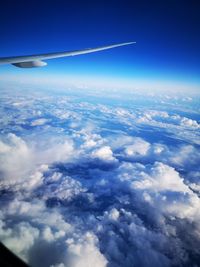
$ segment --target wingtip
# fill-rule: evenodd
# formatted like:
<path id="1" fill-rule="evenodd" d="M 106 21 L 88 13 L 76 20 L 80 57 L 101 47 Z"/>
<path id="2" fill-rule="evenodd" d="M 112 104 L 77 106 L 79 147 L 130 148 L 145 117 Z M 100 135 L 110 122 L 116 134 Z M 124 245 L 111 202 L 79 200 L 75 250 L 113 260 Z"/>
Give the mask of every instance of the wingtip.
<path id="1" fill-rule="evenodd" d="M 123 43 L 125 45 L 129 45 L 137 43 L 135 42 L 137 41 L 133 41 L 129 42 Z"/>

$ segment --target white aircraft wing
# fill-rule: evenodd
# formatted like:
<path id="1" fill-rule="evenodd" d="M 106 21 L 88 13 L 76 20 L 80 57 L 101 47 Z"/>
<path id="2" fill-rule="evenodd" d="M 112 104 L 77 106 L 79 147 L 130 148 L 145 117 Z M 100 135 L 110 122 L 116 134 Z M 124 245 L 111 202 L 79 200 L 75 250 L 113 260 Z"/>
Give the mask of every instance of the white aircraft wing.
<path id="1" fill-rule="evenodd" d="M 113 48 L 132 44 L 137 42 L 127 42 L 125 43 L 115 44 L 107 46 L 105 46 L 94 48 L 90 48 L 82 50 L 69 51 L 65 52 L 60 52 L 44 54 L 32 55 L 24 56 L 6 57 L 0 58 L 0 64 L 11 64 L 18 67 L 25 68 L 39 67 L 47 65 L 47 63 L 41 60 L 45 60 L 63 57 L 74 56 L 78 55 L 91 53 L 95 52 L 109 49 Z"/>

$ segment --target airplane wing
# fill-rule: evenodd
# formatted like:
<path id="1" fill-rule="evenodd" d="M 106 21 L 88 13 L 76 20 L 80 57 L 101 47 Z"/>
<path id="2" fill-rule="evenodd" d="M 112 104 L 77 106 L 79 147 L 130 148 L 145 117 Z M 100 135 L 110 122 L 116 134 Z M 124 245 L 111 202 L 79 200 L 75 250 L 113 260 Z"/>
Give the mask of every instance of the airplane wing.
<path id="1" fill-rule="evenodd" d="M 130 45 L 137 42 L 125 42 L 127 43 L 122 43 L 105 46 L 94 48 L 90 48 L 82 50 L 69 51 L 65 52 L 60 52 L 44 54 L 32 55 L 25 56 L 7 57 L 0 58 L 0 64 L 11 64 L 17 67 L 24 68 L 41 67 L 47 65 L 47 63 L 41 60 L 45 60 L 63 57 L 74 56 L 78 55 L 91 53 L 104 50 L 111 49 L 117 47 L 128 45 Z"/>

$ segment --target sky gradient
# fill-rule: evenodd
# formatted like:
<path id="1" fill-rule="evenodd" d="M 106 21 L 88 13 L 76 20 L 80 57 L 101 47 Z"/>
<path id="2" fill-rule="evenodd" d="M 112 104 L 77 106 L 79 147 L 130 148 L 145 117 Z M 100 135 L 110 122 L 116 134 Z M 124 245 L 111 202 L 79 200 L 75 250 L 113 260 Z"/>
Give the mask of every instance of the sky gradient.
<path id="1" fill-rule="evenodd" d="M 73 50 L 110 44 L 119 42 L 136 41 L 136 44 L 128 47 L 118 48 L 93 54 L 48 61 L 48 66 L 44 68 L 23 70 L 8 66 L 1 66 L 0 72 L 4 75 L 45 76 L 51 75 L 58 76 L 72 75 L 78 77 L 99 77 L 99 81 L 103 77 L 132 81 L 133 87 L 135 80 L 146 83 L 159 81 L 183 84 L 197 88 L 200 84 L 200 66 L 199 62 L 200 54 L 200 37 L 199 33 L 200 19 L 199 15 L 200 5 L 197 1 L 155 1 L 112 1 L 65 1 L 61 0 L 39 1 L 14 1 L 8 0 L 1 6 L 0 17 L 0 34 L 1 38 L 0 49 L 0 57 Z"/>

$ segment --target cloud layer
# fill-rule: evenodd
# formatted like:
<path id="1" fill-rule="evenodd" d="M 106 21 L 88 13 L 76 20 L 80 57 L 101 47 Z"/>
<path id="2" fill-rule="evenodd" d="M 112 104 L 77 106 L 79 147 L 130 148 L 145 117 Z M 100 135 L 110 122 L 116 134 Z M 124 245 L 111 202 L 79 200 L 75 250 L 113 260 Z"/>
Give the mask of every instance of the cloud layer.
<path id="1" fill-rule="evenodd" d="M 24 92 L 16 91 L 16 96 L 7 92 L 3 95 L 2 102 L 1 119 L 2 125 L 0 147 L 0 207 L 0 238 L 3 243 L 32 266 L 72 267 L 81 266 L 101 267 L 160 266 L 198 266 L 200 259 L 200 202 L 199 125 L 197 114 L 187 106 L 192 104 L 193 98 L 175 99 L 174 105 L 169 106 L 168 101 L 174 101 L 167 96 L 152 98 L 156 103 L 143 105 L 144 97 L 132 94 L 131 106 L 127 99 L 122 106 L 116 98 L 105 104 L 103 98 L 92 95 L 80 96 L 69 94 L 39 93 L 25 96 Z M 163 100 L 165 105 L 163 111 Z"/>

